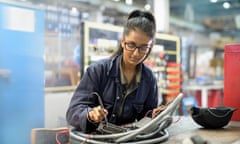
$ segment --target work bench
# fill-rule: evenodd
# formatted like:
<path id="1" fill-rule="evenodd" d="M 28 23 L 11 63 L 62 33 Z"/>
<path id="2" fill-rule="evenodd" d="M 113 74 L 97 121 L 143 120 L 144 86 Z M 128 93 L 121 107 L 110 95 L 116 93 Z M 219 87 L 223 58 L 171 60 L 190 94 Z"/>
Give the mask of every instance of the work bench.
<path id="1" fill-rule="evenodd" d="M 224 128 L 218 129 L 206 129 L 195 123 L 193 119 L 189 116 L 182 116 L 178 117 L 176 116 L 171 126 L 167 129 L 170 135 L 168 140 L 162 143 L 167 144 L 188 144 L 190 143 L 185 143 L 188 139 L 192 137 L 197 136 L 201 138 L 206 141 L 207 141 L 207 144 L 240 144 L 240 122 L 231 122 L 226 126 Z"/>

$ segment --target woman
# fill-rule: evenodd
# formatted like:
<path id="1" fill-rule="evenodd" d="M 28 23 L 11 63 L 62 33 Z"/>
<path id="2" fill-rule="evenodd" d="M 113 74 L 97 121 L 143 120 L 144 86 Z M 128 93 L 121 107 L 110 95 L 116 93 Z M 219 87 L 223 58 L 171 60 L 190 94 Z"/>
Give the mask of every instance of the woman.
<path id="1" fill-rule="evenodd" d="M 119 49 L 111 58 L 99 61 L 89 66 L 82 78 L 80 83 L 73 96 L 67 111 L 66 117 L 69 124 L 86 133 L 94 131 L 100 122 L 104 120 L 116 125 L 120 125 L 133 122 L 142 118 L 150 111 L 154 110 L 154 114 L 158 103 L 158 91 L 157 82 L 151 70 L 142 63 L 149 55 L 154 44 L 156 29 L 155 19 L 152 13 L 136 10 L 129 14 L 128 18 L 124 26 L 123 36 L 121 39 Z M 100 96 L 100 101 L 97 97 Z M 101 107 L 101 100 L 103 105 Z"/>

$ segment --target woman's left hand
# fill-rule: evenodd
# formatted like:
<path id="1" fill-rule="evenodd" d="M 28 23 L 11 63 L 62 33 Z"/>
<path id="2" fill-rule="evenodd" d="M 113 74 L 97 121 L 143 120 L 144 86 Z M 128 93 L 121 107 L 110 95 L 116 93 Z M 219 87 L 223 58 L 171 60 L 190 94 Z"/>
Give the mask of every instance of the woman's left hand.
<path id="1" fill-rule="evenodd" d="M 162 105 L 154 109 L 153 108 L 152 116 L 152 120 L 154 118 L 164 110 L 166 109 L 166 106 L 164 105 Z"/>

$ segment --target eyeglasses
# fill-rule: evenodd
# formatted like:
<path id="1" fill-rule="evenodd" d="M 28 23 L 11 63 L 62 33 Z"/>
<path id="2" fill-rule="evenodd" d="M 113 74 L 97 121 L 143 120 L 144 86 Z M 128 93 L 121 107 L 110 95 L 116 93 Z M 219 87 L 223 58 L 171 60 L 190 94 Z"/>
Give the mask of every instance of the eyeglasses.
<path id="1" fill-rule="evenodd" d="M 124 42 L 125 48 L 129 51 L 135 51 L 138 47 L 139 52 L 142 53 L 146 53 L 150 48 L 150 46 L 141 46 L 137 47 L 136 44 L 135 44 L 131 42 Z"/>

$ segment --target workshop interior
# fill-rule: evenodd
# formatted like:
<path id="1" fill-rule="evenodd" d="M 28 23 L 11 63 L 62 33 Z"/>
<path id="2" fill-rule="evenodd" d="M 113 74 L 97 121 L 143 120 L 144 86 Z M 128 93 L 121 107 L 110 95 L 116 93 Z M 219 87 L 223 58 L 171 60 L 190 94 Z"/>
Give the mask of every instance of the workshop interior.
<path id="1" fill-rule="evenodd" d="M 0 0 L 0 103 L 1 144 L 64 144 L 85 143 L 98 144 L 107 143 L 112 144 L 116 143 L 145 144 L 160 143 L 173 144 L 177 143 L 186 144 L 240 144 L 240 138 L 240 34 L 240 0 L 136 0 Z M 156 19 L 157 31 L 155 36 L 156 40 L 152 49 L 151 54 L 143 63 L 150 68 L 157 80 L 159 105 L 166 105 L 166 109 L 153 118 L 145 117 L 139 121 L 122 126 L 112 124 L 105 121 L 101 122 L 96 133 L 86 134 L 71 127 L 66 120 L 66 111 L 72 97 L 88 66 L 112 55 L 119 45 L 124 23 L 129 13 L 136 8 L 152 12 Z"/>

